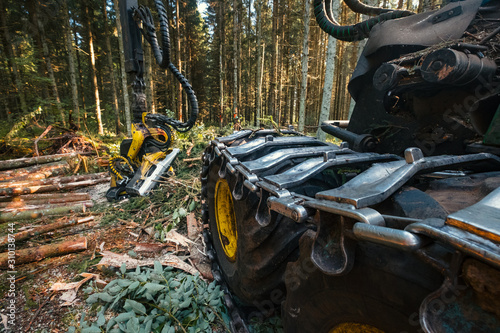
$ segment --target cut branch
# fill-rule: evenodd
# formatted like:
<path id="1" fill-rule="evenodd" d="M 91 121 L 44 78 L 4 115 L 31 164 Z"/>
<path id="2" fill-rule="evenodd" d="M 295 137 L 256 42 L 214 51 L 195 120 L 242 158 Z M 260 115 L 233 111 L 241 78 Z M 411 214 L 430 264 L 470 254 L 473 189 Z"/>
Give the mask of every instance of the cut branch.
<path id="1" fill-rule="evenodd" d="M 83 237 L 76 240 L 63 242 L 55 244 L 51 244 L 38 247 L 19 250 L 15 251 L 15 264 L 16 266 L 27 263 L 41 260 L 45 258 L 64 255 L 70 253 L 87 250 L 87 239 Z M 9 252 L 0 253 L 0 268 L 7 268 L 10 260 L 14 259 L 13 257 L 9 257 Z"/>

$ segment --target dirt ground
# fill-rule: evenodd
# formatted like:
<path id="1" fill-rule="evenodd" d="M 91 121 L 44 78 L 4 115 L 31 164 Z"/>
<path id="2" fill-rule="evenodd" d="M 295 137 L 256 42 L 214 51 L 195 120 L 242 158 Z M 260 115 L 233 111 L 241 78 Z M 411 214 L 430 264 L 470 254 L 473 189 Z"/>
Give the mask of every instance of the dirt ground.
<path id="1" fill-rule="evenodd" d="M 147 221 L 155 218 L 153 206 L 148 210 L 135 212 L 134 219 L 127 220 L 116 217 L 109 218 L 109 214 L 120 212 L 121 204 L 114 204 L 114 209 L 103 197 L 109 185 L 103 184 L 85 190 L 90 192 L 95 203 L 99 203 L 93 211 L 78 214 L 79 217 L 95 216 L 94 222 L 52 232 L 29 240 L 21 244 L 15 244 L 20 248 L 33 247 L 65 240 L 73 240 L 85 236 L 88 242 L 87 250 L 58 257 L 45 259 L 40 261 L 15 267 L 15 274 L 0 269 L 0 315 L 3 322 L 7 321 L 12 332 L 66 332 L 69 327 L 78 323 L 83 313 L 88 312 L 90 308 L 85 303 L 86 296 L 83 292 L 85 285 L 78 290 L 76 300 L 69 306 L 62 306 L 61 296 L 63 292 L 49 290 L 57 282 L 68 283 L 83 280 L 81 273 L 89 273 L 98 274 L 101 280 L 108 281 L 116 277 L 117 268 L 97 265 L 101 257 L 99 252 L 103 250 L 126 254 L 135 249 L 137 244 L 145 244 L 158 243 L 149 230 L 143 228 Z M 203 251 L 202 237 L 197 237 L 195 241 L 199 250 L 193 250 L 198 256 L 196 268 L 202 272 L 202 276 L 210 275 L 209 263 L 198 254 Z M 60 217 L 46 217 L 32 222 L 15 222 L 16 229 L 33 225 L 40 225 L 51 222 Z M 189 256 L 189 250 L 177 247 L 174 251 L 178 255 Z M 185 221 L 183 228 L 181 222 L 177 228 L 186 233 Z M 0 332 L 5 332 L 4 326 L 0 324 Z M 165 251 L 173 249 L 162 245 Z M 0 235 L 4 235 L 6 230 L 0 230 Z M 151 253 L 152 257 L 159 253 Z"/>

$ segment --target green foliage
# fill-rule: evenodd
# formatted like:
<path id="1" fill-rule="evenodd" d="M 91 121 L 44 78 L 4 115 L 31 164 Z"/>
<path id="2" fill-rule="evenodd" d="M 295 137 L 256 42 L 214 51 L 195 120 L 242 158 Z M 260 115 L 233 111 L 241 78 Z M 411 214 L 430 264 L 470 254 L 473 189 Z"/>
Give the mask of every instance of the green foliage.
<path id="1" fill-rule="evenodd" d="M 155 262 L 154 268 L 142 268 L 138 267 L 135 271 L 127 272 L 124 264 L 118 273 L 119 278 L 112 281 L 100 292 L 91 287 L 86 288 L 85 292 L 89 294 L 86 302 L 91 305 L 96 304 L 100 306 L 94 322 L 88 322 L 83 315 L 79 327 L 82 333 L 101 332 L 194 332 L 213 332 L 213 328 L 227 325 L 222 317 L 227 318 L 225 306 L 223 304 L 223 293 L 217 285 L 213 282 L 209 284 L 197 276 L 192 276 L 169 267 L 163 268 L 159 262 Z M 77 329 L 73 327 L 68 330 L 73 332 Z"/>
<path id="2" fill-rule="evenodd" d="M 37 115 L 41 114 L 43 110 L 40 106 L 38 108 L 31 112 L 25 115 L 11 127 L 10 131 L 6 134 L 5 138 L 8 139 L 13 137 L 23 128 L 29 123 L 29 121 Z"/>

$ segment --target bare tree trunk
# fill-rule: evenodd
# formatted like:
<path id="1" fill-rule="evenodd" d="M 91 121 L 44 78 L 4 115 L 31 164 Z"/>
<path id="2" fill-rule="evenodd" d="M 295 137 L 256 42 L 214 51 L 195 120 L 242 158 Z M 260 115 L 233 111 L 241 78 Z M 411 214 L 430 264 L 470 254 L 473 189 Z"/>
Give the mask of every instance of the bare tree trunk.
<path id="1" fill-rule="evenodd" d="M 104 25 L 106 44 L 106 48 L 107 58 L 110 75 L 111 85 L 113 97 L 112 95 L 115 119 L 115 128 L 116 134 L 120 133 L 120 120 L 119 113 L 118 98 L 116 84 L 116 77 L 114 69 L 111 44 L 109 33 L 108 23 L 107 8 L 106 10 L 107 4 L 107 0 L 104 0 L 103 12 L 104 16 Z"/>
<path id="2" fill-rule="evenodd" d="M 98 133 L 103 135 L 104 133 L 102 122 L 100 102 L 99 91 L 97 76 L 95 62 L 96 60 L 93 41 L 93 35 L 91 27 L 91 23 L 90 12 L 87 4 L 85 5 L 86 17 L 86 21 L 90 54 L 91 75 L 92 77 L 94 91 L 94 95 L 96 107 L 96 118 L 98 126 Z"/>
<path id="3" fill-rule="evenodd" d="M 123 41 L 121 37 L 118 38 L 120 59 L 121 75 L 122 89 L 123 95 L 125 116 L 127 135 L 131 137 L 131 125 L 130 102 L 129 95 L 128 93 L 127 76 L 125 69 L 125 62 Z M 113 0 L 114 5 L 116 14 L 116 24 L 118 36 L 122 36 L 121 21 L 120 16 L 120 12 L 118 4 L 118 0 Z"/>
<path id="4" fill-rule="evenodd" d="M 13 83 L 16 85 L 14 86 L 16 94 L 19 98 L 22 113 L 27 113 L 28 111 L 20 73 L 17 67 L 16 60 L 16 51 L 11 42 L 10 34 L 8 28 L 7 16 L 6 12 L 7 8 L 4 2 L 4 0 L 0 0 L 0 20 L 1 28 L 3 31 L 3 40 L 2 38 L 4 49 L 8 55 L 7 59 L 10 69 Z"/>
<path id="5" fill-rule="evenodd" d="M 272 28 L 272 47 L 270 77 L 270 87 L 269 96 L 268 107 L 274 119 L 278 118 L 277 117 L 276 110 L 276 92 L 277 86 L 278 48 L 278 27 L 279 13 L 278 15 L 279 7 L 279 0 L 273 0 Z"/>
<path id="6" fill-rule="evenodd" d="M 69 16 L 67 4 L 67 0 L 64 0 L 62 4 L 63 4 L 63 8 L 62 8 L 64 20 L 64 29 L 68 58 L 71 90 L 72 94 L 73 111 L 69 113 L 69 118 L 70 126 L 73 121 L 74 117 L 76 120 L 76 125 L 78 129 L 80 126 L 80 116 L 79 105 L 78 86 L 76 81 L 75 58 L 72 39 L 72 33 L 71 33 Z"/>
<path id="7" fill-rule="evenodd" d="M 300 90 L 299 113 L 298 129 L 299 133 L 304 131 L 305 119 L 306 99 L 307 91 L 308 61 L 309 47 L 308 41 L 309 37 L 310 12 L 310 1 L 305 1 L 304 18 L 304 34 L 302 51 L 301 68 L 301 86 Z"/>
<path id="8" fill-rule="evenodd" d="M 333 82 L 335 67 L 336 41 L 335 37 L 329 36 L 328 41 L 327 57 L 326 61 L 325 78 L 324 83 L 320 117 L 319 118 L 318 126 L 320 126 L 322 122 L 328 119 L 330 114 L 330 110 Z M 325 141 L 326 137 L 326 133 L 318 127 L 317 134 L 317 138 L 322 141 Z M 338 6 L 333 5 L 333 12 L 338 14 Z"/>
<path id="9" fill-rule="evenodd" d="M 256 126 L 259 127 L 260 125 L 261 110 L 262 104 L 262 85 L 263 69 L 261 63 L 263 60 L 263 54 L 265 47 L 263 44 L 261 49 L 262 37 L 262 0 L 257 0 L 254 4 L 257 14 L 257 54 L 257 82 L 256 105 Z"/>
<path id="10" fill-rule="evenodd" d="M 56 106 L 60 114 L 63 126 L 66 126 L 65 115 L 61 105 L 61 102 L 59 96 L 57 85 L 55 78 L 50 56 L 46 39 L 44 27 L 40 19 L 40 15 L 37 15 L 37 21 L 38 29 L 40 34 L 40 38 L 42 45 L 43 55 L 51 83 L 54 98 L 56 102 Z"/>
<path id="11" fill-rule="evenodd" d="M 152 72 L 152 61 L 153 61 L 151 52 L 151 48 L 147 42 L 144 49 L 145 69 L 146 96 L 147 100 L 147 105 L 149 106 L 149 110 L 153 113 L 156 113 L 156 106 L 154 100 L 154 84 Z"/>
<path id="12" fill-rule="evenodd" d="M 233 122 L 238 115 L 239 115 L 238 110 L 238 60 L 239 56 L 238 43 L 238 10 L 237 6 L 238 6 L 237 0 L 233 0 Z"/>
<path id="13" fill-rule="evenodd" d="M 179 1 L 181 0 L 176 0 L 176 31 L 177 35 L 176 42 L 177 46 L 176 50 L 177 64 L 177 68 L 181 73 L 182 71 L 181 64 L 181 60 L 180 49 L 181 45 L 180 41 L 181 37 L 180 28 L 180 20 Z M 177 88 L 177 116 L 180 121 L 183 121 L 182 97 L 182 87 L 180 83 L 178 83 Z"/>
<path id="14" fill-rule="evenodd" d="M 224 89 L 225 71 L 224 52 L 225 48 L 224 13 L 224 0 L 219 0 L 219 24 L 220 28 L 219 31 L 220 35 L 219 56 L 219 66 L 220 70 L 219 74 L 220 94 L 220 117 L 219 122 L 220 120 L 220 126 L 222 127 L 224 115 Z"/>

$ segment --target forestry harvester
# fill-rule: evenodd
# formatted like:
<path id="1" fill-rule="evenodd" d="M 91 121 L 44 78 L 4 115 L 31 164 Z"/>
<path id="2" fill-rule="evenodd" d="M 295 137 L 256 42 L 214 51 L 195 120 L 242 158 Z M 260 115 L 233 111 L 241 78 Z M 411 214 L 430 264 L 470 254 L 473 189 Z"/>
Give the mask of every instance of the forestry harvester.
<path id="1" fill-rule="evenodd" d="M 132 139 L 124 139 L 120 146 L 120 155 L 110 159 L 109 168 L 111 175 L 111 188 L 107 191 L 106 196 L 109 201 L 119 200 L 131 196 L 143 196 L 150 192 L 158 183 L 162 177 L 167 177 L 172 174 L 173 170 L 171 166 L 179 152 L 179 148 L 171 148 L 173 137 L 172 128 L 179 132 L 187 132 L 192 128 L 196 121 L 198 114 L 198 102 L 190 84 L 170 60 L 170 41 L 168 27 L 168 19 L 166 10 L 161 0 L 155 0 L 155 5 L 159 18 L 161 38 L 161 48 L 158 42 L 153 17 L 148 7 L 138 5 L 138 0 L 119 0 L 119 7 L 121 19 L 126 71 L 133 80 L 132 86 L 133 90 L 133 124 L 131 125 Z M 150 44 L 155 58 L 159 66 L 163 69 L 168 69 L 180 83 L 189 100 L 190 112 L 190 117 L 185 123 L 161 114 L 148 113 L 146 102 L 142 41 L 141 33 L 146 41 Z"/>
<path id="2" fill-rule="evenodd" d="M 407 11 L 371 7 L 354 0 L 343 0 L 350 10 L 372 17 L 352 26 L 340 26 L 333 15 L 332 0 L 314 0 L 314 12 L 319 26 L 330 35 L 343 41 L 357 41 L 368 38 L 349 85 L 349 90 L 356 104 L 347 128 L 340 128 L 340 122 L 330 121 L 321 124 L 324 131 L 344 141 L 338 146 L 289 130 L 244 130 L 213 140 L 204 152 L 202 173 L 203 218 L 208 228 L 203 232 L 215 279 L 219 281 L 226 293 L 226 304 L 232 316 L 232 330 L 246 333 L 248 325 L 274 313 L 280 313 L 285 333 L 382 332 L 500 332 L 500 0 L 469 0 L 445 2 L 438 9 L 418 14 Z"/>

